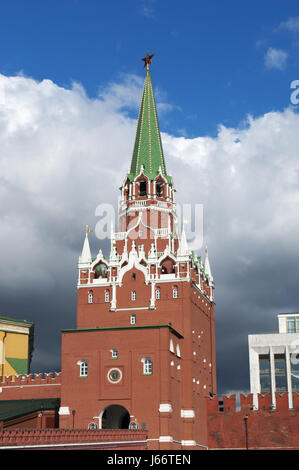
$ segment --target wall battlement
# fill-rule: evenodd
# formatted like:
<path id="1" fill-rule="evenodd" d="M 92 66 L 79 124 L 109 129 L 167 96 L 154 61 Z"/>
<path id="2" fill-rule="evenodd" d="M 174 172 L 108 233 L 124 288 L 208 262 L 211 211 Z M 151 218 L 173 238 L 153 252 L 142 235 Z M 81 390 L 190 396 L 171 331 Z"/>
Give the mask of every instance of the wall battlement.
<path id="1" fill-rule="evenodd" d="M 23 400 L 28 399 L 51 398 L 60 398 L 62 377 L 60 372 L 51 373 L 28 374 L 4 376 L 0 376 L 0 400 Z"/>
<path id="2" fill-rule="evenodd" d="M 221 396 L 216 395 L 209 399 L 208 404 L 208 413 L 222 412 L 224 413 L 231 412 L 245 412 L 263 410 L 269 410 L 276 411 L 289 409 L 289 400 L 288 393 L 281 394 L 277 393 L 275 394 L 276 402 L 276 406 L 272 408 L 272 398 L 270 392 L 264 395 L 260 394 L 257 395 L 258 399 L 258 409 L 254 408 L 253 398 L 253 394 L 243 395 L 245 394 L 239 394 L 239 396 L 235 394 L 228 396 L 225 395 Z M 299 409 L 299 393 L 293 392 L 293 409 Z"/>
<path id="3" fill-rule="evenodd" d="M 115 448 L 116 444 L 118 448 L 128 449 L 133 448 L 143 450 L 147 448 L 147 430 L 123 430 L 119 429 L 111 430 L 64 429 L 12 429 L 8 430 L 0 431 L 0 449 L 6 447 L 22 446 L 36 448 L 36 446 L 43 448 L 52 448 L 56 446 L 68 448 L 87 448 L 91 446 L 94 448 L 102 449 Z"/>
<path id="4" fill-rule="evenodd" d="M 29 385 L 52 384 L 61 384 L 61 372 L 54 372 L 56 373 L 49 372 L 51 373 L 27 374 L 14 375 L 4 376 L 0 376 L 0 387 L 19 386 Z"/>
<path id="5" fill-rule="evenodd" d="M 247 448 L 256 449 L 299 449 L 299 437 L 298 433 L 299 417 L 299 395 L 293 392 L 293 408 L 289 408 L 288 393 L 280 394 L 276 393 L 276 408 L 272 407 L 271 393 L 263 395 L 258 395 L 258 409 L 254 408 L 253 399 L 253 394 L 244 395 L 216 396 L 207 400 L 207 411 L 208 445 L 210 449 L 243 449 Z"/>

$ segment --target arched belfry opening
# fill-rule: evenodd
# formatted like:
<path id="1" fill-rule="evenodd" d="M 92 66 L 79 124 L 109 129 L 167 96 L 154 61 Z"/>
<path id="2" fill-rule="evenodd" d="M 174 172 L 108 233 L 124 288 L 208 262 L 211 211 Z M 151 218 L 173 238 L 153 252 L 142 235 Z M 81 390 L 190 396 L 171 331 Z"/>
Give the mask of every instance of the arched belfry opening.
<path id="1" fill-rule="evenodd" d="M 163 181 L 159 180 L 156 183 L 156 191 L 157 197 L 163 197 Z"/>
<path id="2" fill-rule="evenodd" d="M 129 412 L 123 406 L 116 404 L 110 405 L 103 410 L 101 420 L 101 429 L 129 429 L 130 417 Z"/>
<path id="3" fill-rule="evenodd" d="M 161 274 L 170 274 L 175 273 L 175 264 L 174 260 L 168 257 L 167 257 L 162 261 L 161 266 Z"/>
<path id="4" fill-rule="evenodd" d="M 140 182 L 139 191 L 139 196 L 146 196 L 147 194 L 147 182 L 145 180 L 141 180 Z"/>

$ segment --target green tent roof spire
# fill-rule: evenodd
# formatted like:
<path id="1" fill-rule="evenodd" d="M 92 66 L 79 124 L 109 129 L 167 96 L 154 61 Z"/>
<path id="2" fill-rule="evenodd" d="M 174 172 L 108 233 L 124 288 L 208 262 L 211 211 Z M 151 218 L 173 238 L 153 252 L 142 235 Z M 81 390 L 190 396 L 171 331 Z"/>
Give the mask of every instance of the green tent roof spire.
<path id="1" fill-rule="evenodd" d="M 155 100 L 150 71 L 147 63 L 147 68 L 145 80 L 141 102 L 139 114 L 135 141 L 129 174 L 128 175 L 129 179 L 132 180 L 140 173 L 142 165 L 144 168 L 144 174 L 152 180 L 158 175 L 160 168 L 162 174 L 170 183 L 171 177 L 167 175 L 163 151 Z"/>

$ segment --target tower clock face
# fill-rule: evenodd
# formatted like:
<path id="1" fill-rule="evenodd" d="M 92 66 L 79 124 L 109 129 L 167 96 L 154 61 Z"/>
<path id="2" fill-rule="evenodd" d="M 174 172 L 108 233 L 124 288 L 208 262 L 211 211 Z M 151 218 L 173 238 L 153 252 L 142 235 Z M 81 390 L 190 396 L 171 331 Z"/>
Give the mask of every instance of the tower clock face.
<path id="1" fill-rule="evenodd" d="M 114 384 L 120 382 L 122 378 L 122 372 L 120 369 L 116 368 L 113 368 L 108 371 L 107 376 L 109 382 Z"/>

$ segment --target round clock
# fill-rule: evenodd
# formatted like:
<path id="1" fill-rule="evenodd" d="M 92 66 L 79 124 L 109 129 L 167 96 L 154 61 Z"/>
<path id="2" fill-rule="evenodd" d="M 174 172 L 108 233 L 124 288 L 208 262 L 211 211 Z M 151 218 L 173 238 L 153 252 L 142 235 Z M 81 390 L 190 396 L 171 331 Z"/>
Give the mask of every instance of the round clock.
<path id="1" fill-rule="evenodd" d="M 120 382 L 122 378 L 122 372 L 120 369 L 116 368 L 113 368 L 109 370 L 107 374 L 107 377 L 110 383 L 115 383 L 113 384 Z"/>

